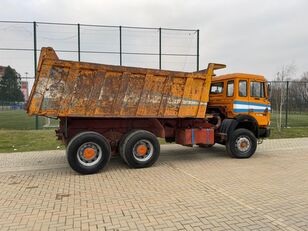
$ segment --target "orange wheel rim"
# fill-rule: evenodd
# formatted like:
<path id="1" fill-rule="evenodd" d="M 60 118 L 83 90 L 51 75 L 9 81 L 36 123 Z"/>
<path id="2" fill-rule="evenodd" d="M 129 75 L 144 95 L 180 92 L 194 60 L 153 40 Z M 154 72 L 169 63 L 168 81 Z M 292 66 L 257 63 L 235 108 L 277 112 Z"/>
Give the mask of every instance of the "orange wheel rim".
<path id="1" fill-rule="evenodd" d="M 136 152 L 137 150 L 138 155 L 143 156 L 147 154 L 148 148 L 146 147 L 147 146 L 142 144 L 138 146 Z"/>
<path id="2" fill-rule="evenodd" d="M 92 148 L 87 148 L 85 149 L 83 154 L 86 159 L 90 159 L 94 157 L 96 153 L 94 149 Z"/>

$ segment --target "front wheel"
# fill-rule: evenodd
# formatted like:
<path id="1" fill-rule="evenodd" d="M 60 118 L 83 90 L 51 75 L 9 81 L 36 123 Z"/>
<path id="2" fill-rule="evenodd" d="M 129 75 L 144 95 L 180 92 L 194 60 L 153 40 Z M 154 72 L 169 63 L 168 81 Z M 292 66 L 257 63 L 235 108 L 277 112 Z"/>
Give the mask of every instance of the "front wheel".
<path id="1" fill-rule="evenodd" d="M 237 129 L 232 133 L 230 135 L 226 144 L 227 151 L 229 155 L 233 157 L 240 158 L 248 158 L 252 156 L 255 152 L 257 147 L 257 140 L 255 136 L 250 130 L 240 128 L 242 129 Z"/>

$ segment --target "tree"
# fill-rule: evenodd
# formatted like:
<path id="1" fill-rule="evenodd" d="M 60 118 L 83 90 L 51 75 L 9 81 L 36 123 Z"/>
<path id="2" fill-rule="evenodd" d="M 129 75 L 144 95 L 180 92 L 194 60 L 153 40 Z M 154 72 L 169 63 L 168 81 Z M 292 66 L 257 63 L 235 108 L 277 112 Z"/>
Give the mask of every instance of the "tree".
<path id="1" fill-rule="evenodd" d="M 275 105 L 274 105 L 277 111 L 277 115 L 276 119 L 277 129 L 280 133 L 281 130 L 282 124 L 282 116 L 283 106 L 285 105 L 286 101 L 286 81 L 290 80 L 291 76 L 294 74 L 295 70 L 296 69 L 294 65 L 283 65 L 281 69 L 277 74 L 275 80 L 276 81 L 274 88 L 272 88 L 272 98 Z"/>
<path id="2" fill-rule="evenodd" d="M 5 68 L 5 72 L 1 80 L 0 81 L 0 101 L 5 102 L 23 102 L 24 98 L 23 94 L 21 90 L 21 78 L 20 74 L 17 73 L 16 70 L 9 66 Z"/>

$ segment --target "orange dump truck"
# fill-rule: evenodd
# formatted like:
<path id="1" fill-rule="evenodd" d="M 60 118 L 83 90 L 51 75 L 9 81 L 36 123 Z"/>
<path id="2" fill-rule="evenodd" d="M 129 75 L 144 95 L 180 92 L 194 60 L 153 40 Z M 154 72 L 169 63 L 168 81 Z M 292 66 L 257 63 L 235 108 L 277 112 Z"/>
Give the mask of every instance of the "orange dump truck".
<path id="1" fill-rule="evenodd" d="M 157 161 L 160 151 L 160 146 L 157 137 L 163 138 L 168 142 L 173 142 L 187 146 L 198 145 L 205 148 L 218 143 L 226 145 L 227 151 L 231 156 L 239 158 L 247 158 L 254 154 L 257 146 L 257 140 L 269 136 L 269 127 L 270 106 L 268 100 L 266 80 L 261 76 L 242 74 L 237 74 L 215 77 L 214 70 L 226 67 L 221 64 L 209 64 L 207 69 L 193 73 L 160 70 L 144 68 L 127 67 L 59 60 L 56 54 L 52 48 L 42 48 L 38 66 L 37 78 L 32 89 L 27 108 L 28 114 L 57 118 L 61 121 L 56 134 L 67 146 L 67 158 L 70 165 L 75 171 L 84 174 L 94 173 L 104 168 L 113 154 L 119 153 L 122 158 L 129 166 L 137 168 L 150 166 Z"/>

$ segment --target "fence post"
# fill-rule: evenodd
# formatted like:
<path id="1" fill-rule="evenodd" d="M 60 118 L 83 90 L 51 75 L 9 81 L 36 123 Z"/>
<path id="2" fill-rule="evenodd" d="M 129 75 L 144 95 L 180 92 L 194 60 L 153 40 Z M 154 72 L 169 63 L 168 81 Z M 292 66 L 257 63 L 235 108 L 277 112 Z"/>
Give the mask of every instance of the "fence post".
<path id="1" fill-rule="evenodd" d="M 80 25 L 78 22 L 77 26 L 78 30 L 78 60 L 80 63 L 81 58 L 80 60 Z"/>
<path id="2" fill-rule="evenodd" d="M 37 41 L 36 24 L 37 24 L 34 20 L 33 25 L 33 32 L 34 42 L 33 40 L 34 44 L 33 44 L 34 46 L 34 72 L 35 80 L 37 77 Z M 35 119 L 35 129 L 38 130 L 39 128 L 39 124 L 38 117 L 36 114 Z"/>
<path id="3" fill-rule="evenodd" d="M 162 46 L 161 41 L 161 35 L 162 37 L 161 31 L 162 31 L 160 27 L 159 30 L 159 69 L 163 68 L 162 67 L 161 65 L 162 63 L 162 49 L 160 48 L 162 48 L 161 44 Z"/>
<path id="4" fill-rule="evenodd" d="M 119 26 L 119 39 L 120 45 L 119 43 L 120 47 L 120 66 L 122 66 L 122 26 Z"/>
<path id="5" fill-rule="evenodd" d="M 197 31 L 197 71 L 199 71 L 199 28 Z"/>
<path id="6" fill-rule="evenodd" d="M 289 103 L 289 81 L 287 81 L 286 86 L 286 109 L 284 110 L 286 110 L 285 114 L 286 112 L 285 117 L 285 128 L 289 127 L 288 126 L 288 119 Z"/>

